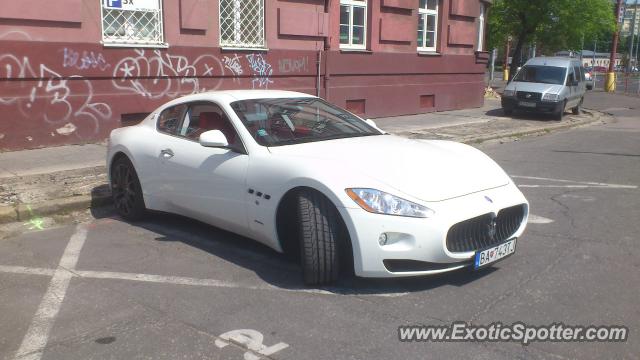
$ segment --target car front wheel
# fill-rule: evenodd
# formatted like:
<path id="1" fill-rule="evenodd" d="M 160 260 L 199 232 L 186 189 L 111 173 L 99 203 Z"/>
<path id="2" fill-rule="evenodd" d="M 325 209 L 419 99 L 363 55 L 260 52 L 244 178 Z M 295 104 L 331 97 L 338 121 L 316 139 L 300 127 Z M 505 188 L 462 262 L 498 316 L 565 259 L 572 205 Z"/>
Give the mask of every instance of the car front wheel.
<path id="1" fill-rule="evenodd" d="M 114 162 L 111 173 L 111 188 L 113 203 L 119 215 L 125 219 L 131 221 L 139 220 L 145 216 L 146 208 L 139 179 L 133 165 L 129 159 L 125 157 L 121 157 Z"/>
<path id="2" fill-rule="evenodd" d="M 563 119 L 565 110 L 566 108 L 566 102 L 567 101 L 563 102 L 558 111 L 554 115 L 555 120 L 561 121 Z"/>
<path id="3" fill-rule="evenodd" d="M 317 192 L 304 190 L 299 193 L 297 202 L 298 208 L 301 260 L 304 282 L 309 285 L 314 285 L 330 283 L 337 279 L 339 270 L 339 250 L 341 238 L 341 225 L 338 212 L 329 200 Z"/>

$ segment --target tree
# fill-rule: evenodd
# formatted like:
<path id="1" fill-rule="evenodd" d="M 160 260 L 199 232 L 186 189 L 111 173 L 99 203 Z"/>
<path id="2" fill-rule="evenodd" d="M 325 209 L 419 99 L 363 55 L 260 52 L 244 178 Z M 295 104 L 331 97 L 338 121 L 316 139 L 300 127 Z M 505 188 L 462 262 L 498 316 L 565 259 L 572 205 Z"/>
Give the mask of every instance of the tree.
<path id="1" fill-rule="evenodd" d="M 578 50 L 586 43 L 595 39 L 598 34 L 615 31 L 616 21 L 614 15 L 614 3 L 610 0 L 495 0 L 489 14 L 490 46 L 495 47 L 502 47 L 507 40 L 507 36 L 512 36 L 515 42 L 514 55 L 510 70 L 511 74 L 515 74 L 515 70 L 521 63 L 521 50 L 525 44 L 534 42 L 543 45 L 544 51 L 553 52 L 560 50 Z"/>

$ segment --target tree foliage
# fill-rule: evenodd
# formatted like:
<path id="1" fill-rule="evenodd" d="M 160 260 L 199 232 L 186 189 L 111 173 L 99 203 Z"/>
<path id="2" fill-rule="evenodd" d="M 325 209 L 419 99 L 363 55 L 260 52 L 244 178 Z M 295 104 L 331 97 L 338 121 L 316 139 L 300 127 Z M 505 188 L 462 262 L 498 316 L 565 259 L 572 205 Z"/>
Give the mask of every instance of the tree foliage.
<path id="1" fill-rule="evenodd" d="M 551 53 L 560 50 L 578 50 L 604 33 L 610 33 L 615 30 L 614 3 L 610 0 L 495 0 L 489 14 L 489 46 L 503 48 L 508 36 L 512 36 L 515 53 L 512 66 L 518 66 L 520 62 L 520 51 L 525 44 L 534 42 L 546 52 Z"/>

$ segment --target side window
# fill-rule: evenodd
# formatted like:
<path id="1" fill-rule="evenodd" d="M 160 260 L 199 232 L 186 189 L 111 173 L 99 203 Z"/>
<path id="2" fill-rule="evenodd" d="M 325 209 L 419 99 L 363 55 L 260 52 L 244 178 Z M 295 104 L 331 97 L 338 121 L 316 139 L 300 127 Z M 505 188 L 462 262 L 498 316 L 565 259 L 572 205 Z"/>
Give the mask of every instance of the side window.
<path id="1" fill-rule="evenodd" d="M 175 135 L 186 110 L 187 106 L 183 104 L 168 108 L 163 111 L 158 118 L 157 125 L 157 130 L 166 134 Z"/>
<path id="2" fill-rule="evenodd" d="M 569 67 L 569 70 L 566 82 L 566 85 L 570 85 L 573 81 L 575 78 L 574 69 L 573 67 Z"/>
<path id="3" fill-rule="evenodd" d="M 240 143 L 236 132 L 233 126 L 223 110 L 218 105 L 211 103 L 197 103 L 191 105 L 186 114 L 183 122 L 178 134 L 180 136 L 194 141 L 198 141 L 201 134 L 210 130 L 220 130 L 225 136 L 230 145 L 236 145 Z"/>
<path id="4" fill-rule="evenodd" d="M 583 73 L 582 72 L 578 66 L 575 66 L 574 68 L 574 72 L 576 75 L 576 80 L 580 81 L 584 81 Z"/>

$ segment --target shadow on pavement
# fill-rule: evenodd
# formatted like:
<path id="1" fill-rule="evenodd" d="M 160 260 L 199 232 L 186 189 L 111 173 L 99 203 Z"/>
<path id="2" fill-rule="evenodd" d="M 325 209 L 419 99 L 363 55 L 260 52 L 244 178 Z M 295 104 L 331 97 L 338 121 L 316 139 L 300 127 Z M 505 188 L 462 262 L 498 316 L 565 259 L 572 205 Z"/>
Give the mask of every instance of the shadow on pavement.
<path id="1" fill-rule="evenodd" d="M 351 276 L 341 278 L 336 285 L 324 287 L 308 287 L 303 284 L 300 266 L 287 256 L 279 253 L 255 241 L 179 215 L 151 211 L 145 220 L 131 224 L 158 234 L 157 241 L 178 241 L 211 254 L 223 260 L 252 271 L 269 285 L 288 290 L 304 290 L 315 289 L 343 295 L 379 295 L 423 291 L 446 285 L 463 286 L 493 272 L 496 268 L 489 268 L 479 271 L 463 269 L 440 275 L 406 278 L 378 279 L 358 278 Z M 116 215 L 114 209 L 101 199 L 96 201 L 97 206 L 91 208 L 91 213 L 96 218 L 112 217 L 116 221 L 125 221 Z M 104 189 L 96 188 L 94 194 L 103 194 Z"/>

